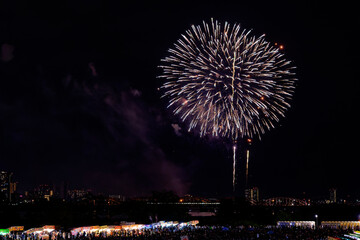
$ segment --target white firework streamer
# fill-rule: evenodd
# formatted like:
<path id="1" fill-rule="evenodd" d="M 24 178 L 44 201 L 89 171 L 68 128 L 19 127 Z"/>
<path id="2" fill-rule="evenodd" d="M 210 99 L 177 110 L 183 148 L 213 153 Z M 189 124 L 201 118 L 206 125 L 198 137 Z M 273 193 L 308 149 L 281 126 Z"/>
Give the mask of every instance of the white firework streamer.
<path id="1" fill-rule="evenodd" d="M 193 26 L 175 43 L 173 48 L 169 49 L 169 56 L 162 60 L 162 66 L 163 72 L 159 77 L 168 79 L 161 87 L 163 91 L 163 97 L 169 97 L 168 107 L 172 107 L 174 114 L 179 116 L 182 121 L 188 122 L 188 130 L 198 130 L 201 136 L 210 135 L 230 138 L 234 141 L 239 138 L 259 136 L 274 127 L 274 122 L 278 122 L 290 106 L 289 102 L 294 91 L 296 79 L 291 62 L 286 60 L 283 53 L 277 48 L 265 40 L 264 35 L 259 37 L 251 36 L 251 31 L 241 28 L 239 24 L 230 25 L 229 23 L 222 24 L 212 19 L 210 24 L 205 22 L 200 26 Z"/>

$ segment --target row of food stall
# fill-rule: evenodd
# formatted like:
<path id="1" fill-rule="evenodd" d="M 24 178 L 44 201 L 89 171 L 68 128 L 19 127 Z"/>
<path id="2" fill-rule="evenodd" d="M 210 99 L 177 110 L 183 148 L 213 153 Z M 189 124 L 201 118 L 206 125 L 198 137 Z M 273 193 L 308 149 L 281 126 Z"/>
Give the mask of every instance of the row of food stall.
<path id="1" fill-rule="evenodd" d="M 32 228 L 25 231 L 23 232 L 28 235 L 33 234 L 46 234 L 46 233 L 48 234 L 54 231 L 55 231 L 55 225 L 45 225 L 45 226 L 37 228 Z"/>
<path id="2" fill-rule="evenodd" d="M 360 221 L 322 221 L 320 225 L 322 227 L 334 228 L 343 229 L 360 229 Z M 315 221 L 278 221 L 276 226 L 285 227 L 295 227 L 314 228 L 315 226 Z"/>
<path id="3" fill-rule="evenodd" d="M 13 226 L 6 229 L 0 229 L 0 236 L 11 236 L 28 235 L 33 235 L 37 236 L 42 239 L 48 239 L 50 234 L 55 231 L 55 226 L 53 225 L 45 225 L 45 226 L 37 228 L 32 228 L 25 231 L 24 230 L 24 226 Z M 56 234 L 58 233 L 57 231 Z"/>
<path id="4" fill-rule="evenodd" d="M 351 229 L 360 229 L 360 221 L 322 221 L 321 224 L 321 226 L 332 228 Z"/>
<path id="5" fill-rule="evenodd" d="M 315 228 L 315 221 L 278 221 L 277 224 L 277 226 L 282 227 L 296 227 L 311 228 Z"/>
<path id="6" fill-rule="evenodd" d="M 75 236 L 80 235 L 84 235 L 93 234 L 97 235 L 102 234 L 106 236 L 109 236 L 117 232 L 122 231 L 142 230 L 160 228 L 172 227 L 176 227 L 180 229 L 184 227 L 191 226 L 195 226 L 200 222 L 196 220 L 187 222 L 167 221 L 162 221 L 150 224 L 137 224 L 133 222 L 126 222 L 120 225 L 86 226 L 74 228 L 70 231 L 71 235 Z M 19 233 L 27 235 L 48 236 L 52 234 L 58 234 L 59 232 L 54 225 L 44 225 L 46 226 L 36 228 L 32 228 L 24 231 L 24 226 L 13 226 L 6 229 L 0 229 L 0 235 L 6 235 Z"/>
<path id="7" fill-rule="evenodd" d="M 12 233 L 21 232 L 24 230 L 24 226 L 12 226 L 6 229 L 0 229 L 0 235 L 7 235 Z"/>
<path id="8" fill-rule="evenodd" d="M 200 222 L 196 220 L 192 220 L 194 221 L 184 222 L 180 223 L 176 221 L 161 221 L 156 223 L 148 224 L 125 223 L 121 225 L 115 225 L 93 226 L 87 226 L 75 228 L 71 230 L 71 235 L 75 236 L 77 235 L 100 234 L 104 234 L 107 236 L 109 236 L 117 232 L 121 231 L 142 230 L 160 228 L 173 227 L 182 228 L 188 226 L 195 226 Z"/>

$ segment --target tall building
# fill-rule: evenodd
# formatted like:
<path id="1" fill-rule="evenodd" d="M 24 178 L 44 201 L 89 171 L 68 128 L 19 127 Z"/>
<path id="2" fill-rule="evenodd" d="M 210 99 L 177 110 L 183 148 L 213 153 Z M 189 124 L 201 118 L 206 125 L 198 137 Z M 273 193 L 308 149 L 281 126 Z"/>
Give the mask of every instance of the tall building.
<path id="1" fill-rule="evenodd" d="M 46 184 L 42 184 L 38 186 L 34 189 L 34 197 L 38 199 L 47 199 L 48 201 L 53 197 L 54 193 L 53 189 L 50 185 Z"/>
<path id="2" fill-rule="evenodd" d="M 60 186 L 59 192 L 60 194 L 60 198 L 64 200 L 67 200 L 68 196 L 69 184 L 69 182 L 65 181 L 63 181 Z"/>
<path id="3" fill-rule="evenodd" d="M 330 190 L 329 188 L 330 200 L 329 198 L 330 202 L 331 203 L 336 203 L 337 201 L 337 189 L 333 188 L 331 188 Z"/>
<path id="4" fill-rule="evenodd" d="M 253 188 L 249 188 L 245 189 L 245 199 L 253 205 L 257 204 L 259 201 L 259 189 L 256 187 L 251 187 Z"/>
<path id="5" fill-rule="evenodd" d="M 13 173 L 4 171 L 1 171 L 0 174 L 0 201 L 3 202 L 12 202 L 12 198 L 16 189 L 16 183 L 13 183 L 12 181 L 12 177 Z"/>

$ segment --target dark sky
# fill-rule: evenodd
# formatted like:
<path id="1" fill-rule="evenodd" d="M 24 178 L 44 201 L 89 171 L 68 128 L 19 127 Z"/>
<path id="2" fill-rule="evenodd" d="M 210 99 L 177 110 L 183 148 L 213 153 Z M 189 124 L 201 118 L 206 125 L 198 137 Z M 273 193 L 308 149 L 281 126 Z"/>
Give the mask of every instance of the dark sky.
<path id="1" fill-rule="evenodd" d="M 161 99 L 157 89 L 162 82 L 155 77 L 161 73 L 157 67 L 175 41 L 192 25 L 211 18 L 241 24 L 258 36 L 265 33 L 268 41 L 284 44 L 286 57 L 294 62 L 299 80 L 291 109 L 277 127 L 264 135 L 261 141 L 253 140 L 250 164 L 250 182 L 259 187 L 262 196 L 303 196 L 303 192 L 310 196 L 327 196 L 329 187 L 337 187 L 340 195 L 359 196 L 358 172 L 360 168 L 358 149 L 359 141 L 359 81 L 355 77 L 359 69 L 357 32 L 360 26 L 356 7 L 343 1 L 318 2 L 314 1 L 219 1 L 215 2 L 149 1 L 103 1 L 87 0 L 40 3 L 20 1 L 0 1 L 0 41 L 1 49 L 0 72 L 0 170 L 13 171 L 21 189 L 27 189 L 41 183 L 58 184 L 66 180 L 74 188 L 91 188 L 99 192 L 131 195 L 145 195 L 154 190 L 173 190 L 181 195 L 187 193 L 210 196 L 231 196 L 232 159 L 229 147 L 220 140 L 208 139 L 183 131 L 184 127 L 166 108 L 166 101 Z"/>

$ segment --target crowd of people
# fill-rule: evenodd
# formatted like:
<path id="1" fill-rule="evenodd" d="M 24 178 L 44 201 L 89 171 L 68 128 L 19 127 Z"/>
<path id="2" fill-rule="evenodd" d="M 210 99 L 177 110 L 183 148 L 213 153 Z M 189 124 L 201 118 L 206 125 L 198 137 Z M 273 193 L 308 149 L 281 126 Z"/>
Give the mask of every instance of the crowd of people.
<path id="1" fill-rule="evenodd" d="M 329 237 L 340 237 L 353 231 L 349 230 L 328 228 L 321 228 L 315 229 L 309 228 L 289 227 L 275 227 L 271 226 L 263 227 L 248 227 L 240 226 L 236 227 L 226 226 L 191 226 L 180 229 L 175 227 L 158 228 L 139 230 L 125 230 L 116 232 L 109 234 L 103 234 L 95 233 L 88 234 L 80 233 L 76 235 L 72 235 L 66 232 L 54 232 L 46 236 L 18 234 L 12 234 L 0 237 L 1 240 L 65 240 L 100 240 L 104 239 L 113 240 L 205 240 L 209 239 L 214 240 L 226 239 L 233 240 L 256 240 L 264 239 L 268 240 L 272 239 L 281 240 L 302 239 L 307 240 L 325 240 Z"/>

